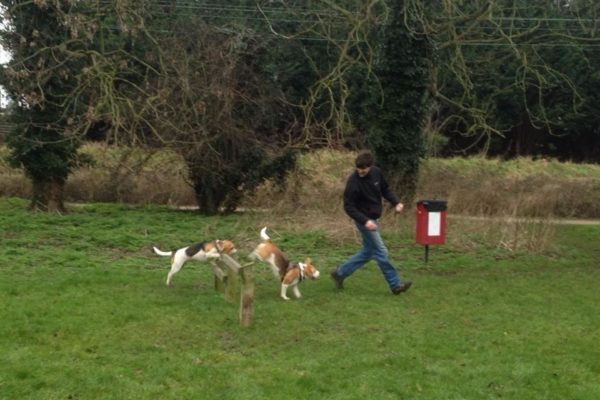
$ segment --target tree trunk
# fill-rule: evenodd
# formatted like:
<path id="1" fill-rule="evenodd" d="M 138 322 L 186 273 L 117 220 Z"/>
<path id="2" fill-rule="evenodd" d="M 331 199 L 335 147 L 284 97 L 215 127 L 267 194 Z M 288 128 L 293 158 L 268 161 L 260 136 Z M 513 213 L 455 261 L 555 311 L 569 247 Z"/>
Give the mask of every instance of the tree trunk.
<path id="1" fill-rule="evenodd" d="M 533 156 L 540 152 L 536 146 L 540 146 L 543 142 L 543 135 L 544 131 L 533 126 L 528 115 L 524 115 L 522 119 L 522 123 L 514 128 L 509 133 L 511 139 L 507 148 L 506 158 L 510 158 L 528 156 Z"/>
<path id="2" fill-rule="evenodd" d="M 415 198 L 417 189 L 418 173 L 418 167 L 406 168 L 398 167 L 399 172 L 391 173 L 384 171 L 389 185 L 399 198 L 399 199 L 406 207 L 410 204 L 412 204 Z"/>
<path id="3" fill-rule="evenodd" d="M 49 178 L 45 180 L 39 179 L 32 179 L 32 190 L 33 194 L 29 209 L 58 213 L 64 213 L 66 210 L 64 206 L 64 192 L 65 182 L 63 179 L 53 178 Z"/>
<path id="4" fill-rule="evenodd" d="M 218 213 L 219 207 L 219 201 L 215 198 L 217 197 L 213 190 L 209 186 L 202 183 L 196 182 L 194 184 L 194 189 L 196 201 L 199 208 L 199 212 L 203 214 L 209 215 L 213 215 Z"/>

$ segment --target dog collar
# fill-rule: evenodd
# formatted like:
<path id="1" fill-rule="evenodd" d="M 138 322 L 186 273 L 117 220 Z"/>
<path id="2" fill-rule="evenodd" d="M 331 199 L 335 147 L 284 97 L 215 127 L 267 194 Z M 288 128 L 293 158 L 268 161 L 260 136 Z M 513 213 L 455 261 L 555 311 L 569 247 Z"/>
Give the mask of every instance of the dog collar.
<path id="1" fill-rule="evenodd" d="M 303 263 L 298 263 L 298 266 L 300 270 L 300 281 L 304 280 L 305 278 L 305 264 Z"/>
<path id="2" fill-rule="evenodd" d="M 291 262 L 290 262 L 287 267 L 286 272 L 289 271 L 294 268 L 298 268 L 300 271 L 299 281 L 303 281 L 305 278 L 305 270 L 306 264 L 302 263 L 294 264 Z M 283 281 L 283 276 L 282 279 Z"/>

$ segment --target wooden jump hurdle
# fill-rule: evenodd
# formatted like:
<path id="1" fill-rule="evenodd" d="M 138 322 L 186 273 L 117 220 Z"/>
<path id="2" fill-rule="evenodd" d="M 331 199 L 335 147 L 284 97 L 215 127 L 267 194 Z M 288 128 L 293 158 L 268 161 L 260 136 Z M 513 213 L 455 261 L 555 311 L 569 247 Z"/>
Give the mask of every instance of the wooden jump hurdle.
<path id="1" fill-rule="evenodd" d="M 253 313 L 254 291 L 253 268 L 254 263 L 249 263 L 242 266 L 234 259 L 226 254 L 222 254 L 213 266 L 213 270 L 215 275 L 215 290 L 224 293 L 225 300 L 230 303 L 234 304 L 238 287 L 240 287 L 240 305 L 239 318 L 241 326 L 250 326 L 252 321 Z"/>

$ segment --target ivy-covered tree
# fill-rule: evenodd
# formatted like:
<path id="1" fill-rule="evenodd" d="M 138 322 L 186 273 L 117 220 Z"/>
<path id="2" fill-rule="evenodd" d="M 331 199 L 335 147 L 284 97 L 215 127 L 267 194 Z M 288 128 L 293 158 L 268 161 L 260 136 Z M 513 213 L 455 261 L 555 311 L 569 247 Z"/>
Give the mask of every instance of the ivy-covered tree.
<path id="1" fill-rule="evenodd" d="M 379 40 L 378 57 L 374 70 L 375 80 L 371 80 L 371 96 L 367 97 L 364 117 L 359 118 L 359 125 L 365 132 L 368 146 L 375 154 L 377 162 L 389 176 L 390 183 L 400 194 L 403 201 L 409 202 L 413 199 L 416 189 L 420 162 L 425 153 L 423 129 L 428 110 L 428 84 L 430 61 L 432 50 L 427 37 L 413 34 L 407 28 L 402 1 L 391 4 L 390 14 L 381 28 Z"/>
<path id="2" fill-rule="evenodd" d="M 81 160 L 77 152 L 87 134 L 93 133 L 100 126 L 119 126 L 126 119 L 127 107 L 119 107 L 117 99 L 123 104 L 132 104 L 123 97 L 135 98 L 139 93 L 140 72 L 130 61 L 136 57 L 127 52 L 131 36 L 123 33 L 113 7 L 108 4 L 54 0 L 39 2 L 2 0 L 4 25 L 0 33 L 1 44 L 11 55 L 11 60 L 1 69 L 0 80 L 12 103 L 10 119 L 16 128 L 8 134 L 6 141 L 11 151 L 10 155 L 12 164 L 23 169 L 32 182 L 33 191 L 30 206 L 34 209 L 64 212 L 64 186 L 71 171 Z"/>
<path id="3" fill-rule="evenodd" d="M 32 208 L 53 211 L 63 211 L 63 189 L 67 178 L 76 161 L 80 139 L 69 134 L 70 116 L 64 112 L 63 103 L 66 94 L 73 90 L 72 70 L 83 68 L 80 58 L 70 56 L 73 49 L 81 46 L 81 41 L 73 38 L 68 22 L 63 17 L 71 7 L 68 3 L 1 1 L 5 10 L 4 16 L 11 28 L 2 32 L 2 46 L 11 53 L 12 58 L 2 75 L 2 83 L 14 105 L 11 121 L 17 126 L 6 138 L 11 151 L 11 159 L 14 165 L 23 167 L 33 186 Z"/>

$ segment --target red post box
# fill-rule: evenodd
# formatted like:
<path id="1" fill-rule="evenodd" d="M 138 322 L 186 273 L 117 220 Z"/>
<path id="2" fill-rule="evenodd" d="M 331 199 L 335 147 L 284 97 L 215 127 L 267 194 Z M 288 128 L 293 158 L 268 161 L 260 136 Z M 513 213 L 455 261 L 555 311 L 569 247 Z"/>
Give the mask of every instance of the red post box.
<path id="1" fill-rule="evenodd" d="M 447 202 L 443 200 L 421 200 L 417 202 L 416 237 L 416 243 L 425 245 L 425 262 L 428 261 L 429 244 L 445 244 Z"/>

